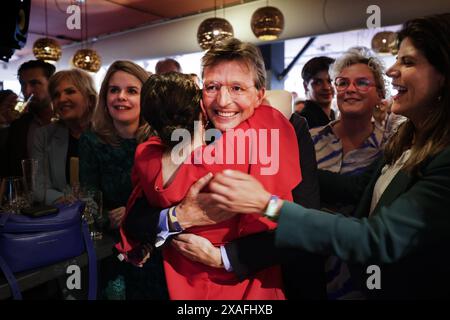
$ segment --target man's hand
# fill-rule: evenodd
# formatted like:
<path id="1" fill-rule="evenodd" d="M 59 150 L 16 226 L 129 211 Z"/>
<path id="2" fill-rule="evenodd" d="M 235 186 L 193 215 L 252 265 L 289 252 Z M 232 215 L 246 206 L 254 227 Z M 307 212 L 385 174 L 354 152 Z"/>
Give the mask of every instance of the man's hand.
<path id="1" fill-rule="evenodd" d="M 215 224 L 228 219 L 235 215 L 235 213 L 228 212 L 219 208 L 209 193 L 200 193 L 201 190 L 209 183 L 213 176 L 212 173 L 208 173 L 191 186 L 186 196 L 180 204 L 176 208 L 177 219 L 183 229 L 184 229 L 194 226 L 208 225 Z"/>
<path id="2" fill-rule="evenodd" d="M 211 267 L 223 268 L 220 249 L 213 246 L 211 242 L 205 238 L 192 234 L 181 234 L 176 236 L 172 240 L 171 245 L 184 256 L 190 260 L 202 263 Z"/>

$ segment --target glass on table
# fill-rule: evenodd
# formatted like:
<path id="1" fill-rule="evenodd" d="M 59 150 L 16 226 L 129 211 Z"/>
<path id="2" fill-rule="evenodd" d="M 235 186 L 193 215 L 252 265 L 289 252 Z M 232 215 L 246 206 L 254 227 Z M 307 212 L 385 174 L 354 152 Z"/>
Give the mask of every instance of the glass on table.
<path id="1" fill-rule="evenodd" d="M 44 168 L 40 167 L 41 165 L 37 159 L 29 158 L 21 160 L 22 171 L 24 180 L 25 190 L 27 194 L 29 203 L 32 205 L 40 205 L 45 204 L 46 192 L 45 177 L 43 182 L 38 179 L 38 171 L 44 172 Z"/>
<path id="2" fill-rule="evenodd" d="M 90 187 L 85 187 L 78 185 L 68 186 L 64 189 L 64 202 L 70 203 L 74 201 L 79 200 L 85 203 L 85 207 L 83 212 L 83 216 L 89 227 L 90 235 L 93 240 L 98 240 L 102 239 L 103 233 L 102 227 L 104 222 L 103 213 L 103 202 L 102 193 L 100 190 Z"/>
<path id="3" fill-rule="evenodd" d="M 22 177 L 6 177 L 1 179 L 0 186 L 0 207 L 2 211 L 15 213 L 16 214 L 20 214 L 20 210 L 26 208 L 30 206 L 30 204 L 27 193 L 25 189 L 24 181 Z"/>

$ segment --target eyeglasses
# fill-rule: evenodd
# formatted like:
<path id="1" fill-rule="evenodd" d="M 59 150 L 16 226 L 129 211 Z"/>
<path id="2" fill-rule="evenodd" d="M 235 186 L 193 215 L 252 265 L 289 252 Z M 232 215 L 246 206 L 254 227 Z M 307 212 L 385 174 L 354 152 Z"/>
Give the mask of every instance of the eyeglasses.
<path id="1" fill-rule="evenodd" d="M 220 92 L 222 87 L 226 87 L 229 94 L 232 98 L 234 98 L 245 95 L 250 88 L 255 87 L 255 86 L 244 87 L 244 86 L 237 84 L 228 85 L 222 84 L 216 82 L 212 82 L 210 83 L 206 83 L 203 88 L 203 91 L 210 97 L 214 97 Z"/>
<path id="2" fill-rule="evenodd" d="M 365 92 L 369 91 L 370 87 L 375 86 L 377 85 L 372 81 L 367 78 L 363 77 L 361 77 L 357 78 L 352 81 L 348 78 L 344 77 L 337 77 L 335 80 L 335 86 L 337 91 L 340 92 L 344 91 L 349 87 L 352 82 L 354 84 L 353 85 L 357 90 L 361 92 Z"/>

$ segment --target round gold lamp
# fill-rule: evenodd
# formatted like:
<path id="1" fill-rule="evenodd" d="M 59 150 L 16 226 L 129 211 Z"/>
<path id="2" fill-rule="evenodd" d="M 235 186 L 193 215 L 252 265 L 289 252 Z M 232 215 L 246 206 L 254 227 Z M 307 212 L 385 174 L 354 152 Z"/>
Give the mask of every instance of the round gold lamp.
<path id="1" fill-rule="evenodd" d="M 251 26 L 252 30 L 256 37 L 262 40 L 267 41 L 273 40 L 277 39 L 282 32 L 284 28 L 284 17 L 281 11 L 277 8 L 268 6 L 257 9 L 253 14 L 251 20 Z"/>
<path id="2" fill-rule="evenodd" d="M 399 44 L 398 33 L 396 32 L 394 32 L 394 34 L 392 38 L 391 37 L 391 42 L 389 44 L 389 48 L 392 55 L 397 55 L 398 51 Z"/>
<path id="3" fill-rule="evenodd" d="M 78 68 L 91 72 L 96 72 L 100 69 L 101 65 L 101 58 L 95 50 L 89 49 L 79 49 L 75 54 L 72 60 L 73 65 Z"/>
<path id="4" fill-rule="evenodd" d="M 232 26 L 226 19 L 214 17 L 215 18 L 210 18 L 203 21 L 198 28 L 197 35 L 197 40 L 199 44 L 202 49 L 207 50 L 217 41 L 221 41 L 234 36 L 234 31 Z"/>
<path id="5" fill-rule="evenodd" d="M 40 38 L 34 42 L 33 47 L 33 53 L 36 58 L 40 60 L 43 60 L 47 62 L 54 62 L 58 61 L 61 57 L 62 52 L 59 44 L 56 40 L 49 38 Z"/>
<path id="6" fill-rule="evenodd" d="M 397 37 L 395 32 L 387 31 L 382 31 L 384 32 L 380 32 L 376 33 L 372 39 L 371 44 L 372 49 L 376 52 L 381 53 L 391 53 L 394 46 L 395 46 L 395 42 Z"/>

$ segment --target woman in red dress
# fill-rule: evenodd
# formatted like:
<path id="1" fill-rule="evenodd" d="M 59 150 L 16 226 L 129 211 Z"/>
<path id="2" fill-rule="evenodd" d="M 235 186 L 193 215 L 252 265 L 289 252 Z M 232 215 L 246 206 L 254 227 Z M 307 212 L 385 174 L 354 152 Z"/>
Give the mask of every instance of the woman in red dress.
<path id="1" fill-rule="evenodd" d="M 142 106 L 144 116 L 158 135 L 137 148 L 133 173 L 135 189 L 128 203 L 129 208 L 140 195 L 145 195 L 151 206 L 170 207 L 179 203 L 185 196 L 190 186 L 209 172 L 214 174 L 227 169 L 238 170 L 252 175 L 274 194 L 283 199 L 292 200 L 291 191 L 301 180 L 298 155 L 298 148 L 293 128 L 280 112 L 268 106 L 261 105 L 264 95 L 265 74 L 262 58 L 257 48 L 252 45 L 233 39 L 212 48 L 203 59 L 203 114 L 200 108 L 201 92 L 189 77 L 174 73 L 150 77 L 142 89 Z M 163 248 L 164 266 L 170 299 L 284 299 L 281 272 L 278 266 L 263 270 L 250 279 L 239 281 L 234 274 L 223 269 L 210 267 L 187 259 L 170 245 Z M 268 219 L 254 215 L 238 215 L 214 225 L 188 228 L 185 232 L 201 235 L 218 246 L 245 235 L 275 228 L 276 224 Z M 207 146 L 203 140 L 205 133 L 201 121 L 204 117 L 210 120 L 217 131 L 223 134 Z M 128 251 L 135 246 L 123 233 L 122 250 Z M 183 140 L 172 140 L 173 136 L 181 136 Z"/>

